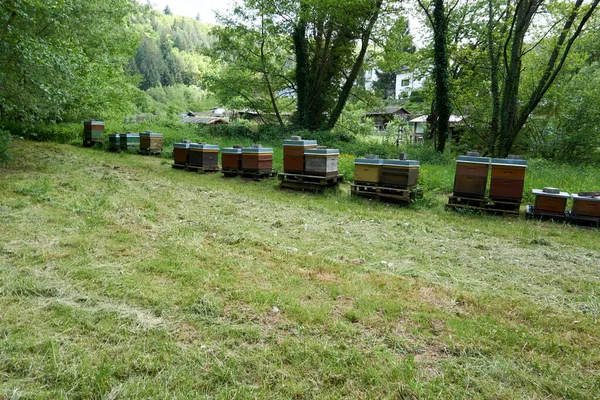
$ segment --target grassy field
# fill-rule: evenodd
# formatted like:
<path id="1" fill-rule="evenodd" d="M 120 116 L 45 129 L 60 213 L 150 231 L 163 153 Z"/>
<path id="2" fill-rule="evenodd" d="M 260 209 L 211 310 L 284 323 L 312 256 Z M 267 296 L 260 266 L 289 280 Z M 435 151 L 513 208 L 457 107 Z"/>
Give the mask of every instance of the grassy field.
<path id="1" fill-rule="evenodd" d="M 600 232 L 545 222 L 444 211 L 442 199 L 451 183 L 452 168 L 423 165 L 421 177 L 427 198 L 406 208 L 349 198 L 348 187 L 321 195 L 276 190 L 274 181 L 251 182 L 173 170 L 168 159 L 102 152 L 67 145 L 14 141 L 12 162 L 0 171 L 0 397 L 7 398 L 387 398 L 595 398 L 600 392 Z M 541 162 L 529 170 L 527 186 L 535 185 L 547 166 Z M 578 186 L 592 185 L 597 178 L 579 177 Z M 560 184 L 561 172 L 543 186 Z"/>

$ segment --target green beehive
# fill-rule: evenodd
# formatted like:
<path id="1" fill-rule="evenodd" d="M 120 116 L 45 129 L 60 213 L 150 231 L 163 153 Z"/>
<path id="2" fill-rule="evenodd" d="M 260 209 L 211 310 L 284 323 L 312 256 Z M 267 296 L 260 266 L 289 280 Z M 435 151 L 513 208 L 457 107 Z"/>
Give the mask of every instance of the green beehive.
<path id="1" fill-rule="evenodd" d="M 121 150 L 135 150 L 139 148 L 140 143 L 140 139 L 139 135 L 132 132 L 126 132 L 128 133 L 120 134 L 120 142 L 119 140 Z"/>
<path id="2" fill-rule="evenodd" d="M 89 121 L 84 121 L 84 137 L 83 142 L 84 146 L 90 146 L 96 143 L 102 143 L 102 137 L 105 131 L 105 123 L 102 121 L 97 121 L 91 120 Z"/>
<path id="3" fill-rule="evenodd" d="M 109 151 L 113 151 L 115 152 L 120 150 L 120 135 L 121 134 L 118 133 L 114 134 L 110 134 L 108 135 L 109 141 Z"/>

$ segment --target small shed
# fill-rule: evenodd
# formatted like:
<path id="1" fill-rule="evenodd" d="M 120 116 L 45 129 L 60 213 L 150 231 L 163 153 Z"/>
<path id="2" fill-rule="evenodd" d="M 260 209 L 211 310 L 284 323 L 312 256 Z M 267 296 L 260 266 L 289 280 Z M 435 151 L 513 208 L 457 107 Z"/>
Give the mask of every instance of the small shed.
<path id="1" fill-rule="evenodd" d="M 365 113 L 364 118 L 371 118 L 374 120 L 374 124 L 377 130 L 382 131 L 385 129 L 388 123 L 395 119 L 399 119 L 403 121 L 407 121 L 411 114 L 411 113 L 402 107 L 394 106 L 388 106 L 381 110 L 377 110 Z"/>
<path id="2" fill-rule="evenodd" d="M 412 128 L 412 134 L 415 141 L 419 141 L 423 139 L 424 134 L 426 125 L 428 122 L 428 115 L 425 115 L 412 119 L 408 121 Z M 454 134 L 456 126 L 463 122 L 466 117 L 464 116 L 451 115 L 449 119 L 450 127 L 450 133 L 451 137 Z"/>

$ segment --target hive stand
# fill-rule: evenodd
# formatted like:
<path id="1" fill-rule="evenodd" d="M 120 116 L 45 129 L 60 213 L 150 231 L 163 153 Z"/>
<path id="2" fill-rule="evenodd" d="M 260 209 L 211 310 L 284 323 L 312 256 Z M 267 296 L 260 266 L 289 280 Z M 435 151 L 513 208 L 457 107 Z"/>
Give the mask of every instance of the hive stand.
<path id="1" fill-rule="evenodd" d="M 464 196 L 459 194 L 455 195 L 454 193 L 449 196 L 449 202 L 446 204 L 446 208 L 453 209 L 466 209 L 498 214 L 506 214 L 519 215 L 521 202 L 492 200 L 486 197 L 468 196 Z"/>
<path id="2" fill-rule="evenodd" d="M 411 187 L 403 188 L 379 186 L 370 184 L 364 184 L 355 182 L 355 184 L 351 185 L 351 195 L 356 196 L 374 198 L 387 201 L 395 202 L 403 204 L 407 204 L 411 201 L 422 198 L 423 194 L 422 188 Z"/>
<path id="3" fill-rule="evenodd" d="M 220 171 L 222 169 L 218 166 L 193 166 L 188 164 L 188 165 L 184 167 L 187 172 L 195 172 L 204 174 L 205 173 L 212 173 Z"/>
<path id="4" fill-rule="evenodd" d="M 323 176 L 299 174 L 287 173 L 279 173 L 278 178 L 281 182 L 279 187 L 284 188 L 304 190 L 321 191 L 336 186 L 344 181 L 344 177 L 341 173 L 334 176 L 328 176 L 330 177 Z"/>
<path id="5" fill-rule="evenodd" d="M 83 147 L 93 147 L 96 145 L 100 145 L 102 146 L 104 142 L 103 139 L 84 139 L 83 142 Z"/>
<path id="6" fill-rule="evenodd" d="M 562 222 L 582 226 L 588 226 L 593 227 L 600 228 L 600 218 L 587 217 L 583 216 L 578 216 L 574 215 L 571 211 L 567 211 L 563 214 L 543 212 L 537 211 L 533 205 L 527 205 L 526 212 L 526 216 L 529 218 L 549 221 Z"/>
<path id="7" fill-rule="evenodd" d="M 250 171 L 227 169 L 222 169 L 221 171 L 225 177 L 229 178 L 233 177 L 240 176 L 244 179 L 251 180 L 260 181 L 264 179 L 268 179 L 272 178 L 276 176 L 278 172 L 277 170 L 265 171 Z"/>
<path id="8" fill-rule="evenodd" d="M 172 166 L 172 168 L 177 169 L 182 169 L 180 170 L 186 169 L 186 165 L 184 164 L 173 163 Z"/>

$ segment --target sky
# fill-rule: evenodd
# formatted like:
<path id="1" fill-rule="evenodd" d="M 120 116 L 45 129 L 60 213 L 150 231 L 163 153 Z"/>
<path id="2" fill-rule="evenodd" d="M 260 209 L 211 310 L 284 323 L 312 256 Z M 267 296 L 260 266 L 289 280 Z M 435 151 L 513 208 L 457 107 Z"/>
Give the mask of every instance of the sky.
<path id="1" fill-rule="evenodd" d="M 174 15 L 185 16 L 195 18 L 198 13 L 200 14 L 200 21 L 207 23 L 215 23 L 214 11 L 218 11 L 222 13 L 232 8 L 234 1 L 232 0 L 149 0 L 155 9 L 162 11 L 168 5 Z M 145 0 L 137 0 L 144 4 Z"/>

